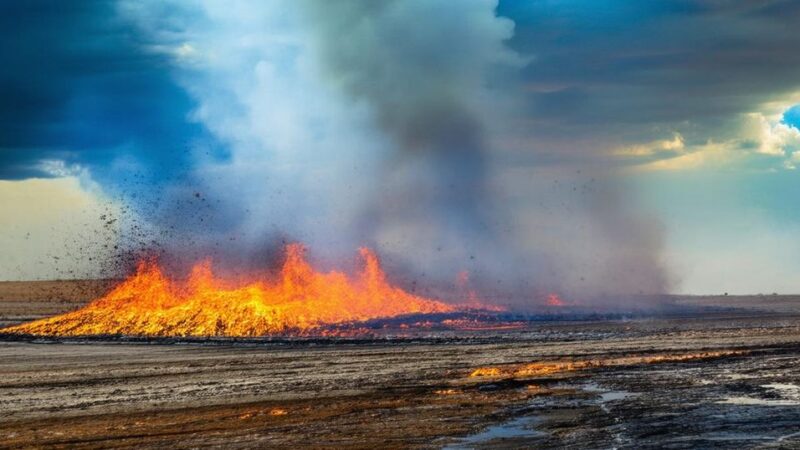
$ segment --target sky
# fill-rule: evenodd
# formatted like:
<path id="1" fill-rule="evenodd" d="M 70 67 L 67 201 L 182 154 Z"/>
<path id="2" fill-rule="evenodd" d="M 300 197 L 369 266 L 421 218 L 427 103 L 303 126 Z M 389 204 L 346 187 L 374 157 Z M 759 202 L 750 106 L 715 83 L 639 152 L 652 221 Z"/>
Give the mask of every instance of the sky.
<path id="1" fill-rule="evenodd" d="M 158 249 L 169 262 L 190 261 L 211 256 L 223 269 L 267 264 L 283 241 L 302 240 L 323 268 L 349 263 L 359 245 L 376 247 L 392 274 L 442 289 L 464 269 L 478 285 L 498 294 L 519 297 L 554 290 L 575 296 L 633 293 L 800 293 L 800 51 L 800 3 L 789 1 L 731 2 L 718 0 L 612 1 L 409 0 L 405 1 L 100 1 L 72 2 L 31 0 L 0 3 L 0 265 L 0 280 L 115 276 L 133 256 Z"/>

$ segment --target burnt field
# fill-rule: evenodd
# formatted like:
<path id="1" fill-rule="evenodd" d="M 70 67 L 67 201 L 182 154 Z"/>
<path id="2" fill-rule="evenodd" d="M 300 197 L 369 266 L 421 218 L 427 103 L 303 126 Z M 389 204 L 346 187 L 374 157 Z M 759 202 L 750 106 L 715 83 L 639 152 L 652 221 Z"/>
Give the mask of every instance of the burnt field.
<path id="1" fill-rule="evenodd" d="M 192 448 L 196 447 L 429 448 L 535 447 L 540 448 L 743 448 L 754 447 L 797 448 L 800 444 L 800 303 L 793 296 L 675 298 L 680 308 L 665 316 L 630 316 L 541 318 L 512 326 L 442 333 L 432 328 L 410 336 L 345 339 L 215 340 L 36 339 L 23 336 L 5 336 L 0 344 L 0 448 L 63 447 L 95 448 L 130 447 Z M 0 320 L 7 325 L 75 309 L 107 288 L 107 283 L 44 282 L 27 284 L 0 283 Z"/>

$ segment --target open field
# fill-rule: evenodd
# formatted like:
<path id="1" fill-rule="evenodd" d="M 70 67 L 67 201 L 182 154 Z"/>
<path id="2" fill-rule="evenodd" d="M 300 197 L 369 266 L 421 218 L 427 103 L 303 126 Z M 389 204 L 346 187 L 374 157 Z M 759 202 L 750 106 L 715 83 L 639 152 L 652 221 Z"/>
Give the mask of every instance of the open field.
<path id="1" fill-rule="evenodd" d="M 114 284 L 116 280 L 70 280 L 66 281 L 35 281 L 31 282 L 11 281 L 0 282 L 0 327 L 18 323 L 64 313 L 78 308 L 91 300 L 99 297 L 109 290 Z"/>
<path id="2" fill-rule="evenodd" d="M 0 447 L 135 447 L 190 448 L 202 446 L 235 447 L 332 448 L 348 447 L 453 448 L 509 447 L 574 448 L 695 448 L 800 447 L 800 303 L 793 297 L 765 297 L 687 298 L 680 301 L 708 306 L 748 307 L 744 310 L 715 312 L 679 317 L 593 322 L 534 322 L 521 330 L 470 332 L 458 337 L 423 336 L 402 340 L 275 342 L 152 343 L 64 341 L 50 342 L 2 338 L 0 353 Z M 78 283 L 51 283 L 49 287 L 0 284 L 0 313 L 5 324 L 76 308 L 105 287 L 89 283 L 83 298 Z"/>

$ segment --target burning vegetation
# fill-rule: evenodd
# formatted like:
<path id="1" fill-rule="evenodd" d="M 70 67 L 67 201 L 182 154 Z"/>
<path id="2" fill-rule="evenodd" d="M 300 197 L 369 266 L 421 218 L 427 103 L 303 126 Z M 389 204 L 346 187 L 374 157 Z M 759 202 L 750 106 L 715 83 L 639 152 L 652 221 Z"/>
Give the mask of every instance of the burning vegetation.
<path id="1" fill-rule="evenodd" d="M 556 374 L 596 368 L 662 363 L 692 361 L 713 359 L 723 357 L 745 355 L 747 351 L 727 350 L 718 350 L 687 353 L 615 357 L 572 361 L 543 361 L 524 364 L 482 367 L 473 370 L 468 377 L 473 378 L 528 378 L 543 377 Z"/>
<path id="2" fill-rule="evenodd" d="M 305 259 L 302 244 L 289 244 L 286 249 L 286 259 L 276 280 L 260 280 L 233 287 L 214 277 L 208 262 L 195 265 L 187 282 L 178 282 L 166 277 L 159 265 L 152 261 L 141 262 L 136 272 L 106 295 L 73 312 L 4 329 L 2 332 L 46 336 L 122 335 L 164 337 L 252 337 L 293 334 L 304 335 L 326 335 L 326 326 L 418 314 L 452 313 L 466 308 L 411 294 L 389 283 L 376 255 L 370 249 L 360 248 L 363 268 L 354 278 L 337 271 L 325 273 L 315 271 Z M 478 305 L 471 302 L 469 308 Z"/>

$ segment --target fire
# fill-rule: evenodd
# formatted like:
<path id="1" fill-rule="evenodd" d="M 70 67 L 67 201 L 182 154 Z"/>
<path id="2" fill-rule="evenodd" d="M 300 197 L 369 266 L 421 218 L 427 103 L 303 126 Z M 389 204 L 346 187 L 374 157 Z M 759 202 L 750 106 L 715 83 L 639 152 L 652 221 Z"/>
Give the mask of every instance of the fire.
<path id="1" fill-rule="evenodd" d="M 499 312 L 506 311 L 505 307 L 497 305 L 488 305 L 481 302 L 477 293 L 471 286 L 472 283 L 469 271 L 462 271 L 457 274 L 455 281 L 455 287 L 457 292 L 464 298 L 468 299 L 465 306 L 472 309 L 480 309 L 486 311 L 490 311 Z"/>
<path id="2" fill-rule="evenodd" d="M 558 294 L 554 293 L 552 293 L 547 296 L 546 302 L 548 306 L 554 306 L 556 307 L 565 306 L 565 302 L 560 298 Z"/>
<path id="3" fill-rule="evenodd" d="M 466 295 L 469 300 L 469 304 L 475 305 L 479 305 L 480 303 L 478 300 L 476 292 L 470 288 L 470 276 L 468 271 L 462 271 L 457 274 L 456 281 L 456 287 L 459 292 L 466 293 Z"/>
<path id="4" fill-rule="evenodd" d="M 239 415 L 239 420 L 246 420 L 251 419 L 258 416 L 268 415 L 273 416 L 281 416 L 288 415 L 288 411 L 282 408 L 273 408 L 269 410 L 255 410 L 249 411 Z"/>
<path id="5" fill-rule="evenodd" d="M 460 391 L 455 389 L 449 388 L 445 389 L 442 389 L 434 390 L 434 394 L 442 396 L 447 396 L 456 395 L 460 393 Z"/>
<path id="6" fill-rule="evenodd" d="M 593 359 L 573 361 L 549 361 L 535 362 L 517 365 L 479 367 L 471 372 L 469 377 L 494 378 L 518 378 L 541 377 L 561 373 L 605 367 L 623 366 L 704 360 L 732 356 L 738 356 L 748 353 L 744 351 L 732 350 L 718 350 L 676 354 L 668 354 L 618 357 L 601 359 Z"/>
<path id="7" fill-rule="evenodd" d="M 106 295 L 77 311 L 4 329 L 2 332 L 50 336 L 123 335 L 141 336 L 252 337 L 282 334 L 324 334 L 324 326 L 413 314 L 446 313 L 457 311 L 457 307 L 435 300 L 413 295 L 389 283 L 376 255 L 367 248 L 359 249 L 364 269 L 353 278 L 336 271 L 325 273 L 316 272 L 305 259 L 303 245 L 291 244 L 286 247 L 286 260 L 276 281 L 259 280 L 237 287 L 227 286 L 212 274 L 210 262 L 196 264 L 187 282 L 177 282 L 166 277 L 161 268 L 153 261 L 140 262 L 136 272 Z"/>

